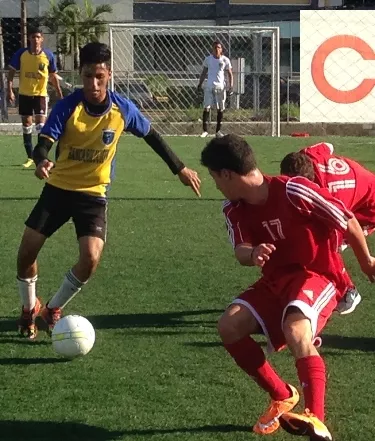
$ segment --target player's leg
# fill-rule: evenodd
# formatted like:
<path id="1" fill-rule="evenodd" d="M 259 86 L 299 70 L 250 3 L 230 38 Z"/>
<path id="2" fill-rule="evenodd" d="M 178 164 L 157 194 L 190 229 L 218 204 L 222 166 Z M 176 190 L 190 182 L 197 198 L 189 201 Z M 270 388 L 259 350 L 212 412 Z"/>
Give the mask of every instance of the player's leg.
<path id="1" fill-rule="evenodd" d="M 36 284 L 38 276 L 37 257 L 46 239 L 46 236 L 26 226 L 19 248 L 17 258 L 17 281 L 21 304 L 21 315 L 18 324 L 18 330 L 20 335 L 26 337 L 31 340 L 35 339 L 37 335 L 37 329 L 35 324 L 35 320 L 40 311 L 41 305 L 39 300 L 36 295 Z"/>
<path id="2" fill-rule="evenodd" d="M 314 339 L 321 331 L 332 314 L 337 304 L 337 294 L 335 286 L 322 277 L 307 275 L 304 282 L 302 277 L 296 277 L 295 284 L 290 286 L 290 299 L 294 299 L 289 302 L 285 309 L 283 320 L 283 330 L 287 344 L 296 361 L 297 373 L 302 386 L 305 404 L 305 410 L 301 415 L 290 412 L 283 415 L 280 421 L 283 428 L 294 435 L 308 435 L 312 441 L 326 441 L 332 439 L 331 435 L 324 423 L 326 376 L 325 364 L 314 345 Z"/>
<path id="3" fill-rule="evenodd" d="M 36 294 L 36 284 L 38 275 L 37 258 L 38 254 L 46 239 L 52 235 L 62 224 L 66 222 L 69 216 L 66 212 L 64 198 L 60 197 L 60 190 L 50 186 L 46 185 L 37 203 L 33 209 L 25 223 L 26 227 L 18 252 L 17 261 L 17 275 L 18 287 L 21 300 L 22 308 L 19 324 L 19 333 L 31 339 L 35 339 L 37 332 L 35 324 L 35 319 L 39 312 L 41 306 Z"/>
<path id="4" fill-rule="evenodd" d="M 38 137 L 45 123 L 48 110 L 48 97 L 38 96 L 34 98 L 34 112 L 35 128 L 38 135 Z"/>
<path id="5" fill-rule="evenodd" d="M 23 142 L 27 157 L 27 161 L 22 165 L 27 168 L 34 164 L 32 157 L 33 146 L 32 139 L 32 133 L 33 111 L 33 97 L 28 96 L 24 95 L 19 95 L 19 114 L 21 117 L 23 136 Z"/>
<path id="6" fill-rule="evenodd" d="M 224 113 L 225 107 L 226 97 L 226 93 L 225 89 L 221 90 L 217 90 L 215 95 L 217 111 L 217 116 L 216 133 L 216 137 L 223 137 L 224 135 L 221 130 Z"/>
<path id="7" fill-rule="evenodd" d="M 202 121 L 203 130 L 201 136 L 202 137 L 206 137 L 208 134 L 208 130 L 211 106 L 213 105 L 213 90 L 210 88 L 205 87 L 204 92 L 204 97 Z"/>
<path id="8" fill-rule="evenodd" d="M 72 215 L 76 230 L 77 237 L 79 244 L 79 260 L 66 274 L 61 285 L 57 291 L 42 310 L 42 317 L 46 322 L 51 333 L 54 326 L 61 316 L 61 311 L 80 291 L 94 273 L 99 263 L 106 239 L 107 217 L 107 207 L 106 202 L 81 194 L 76 194 L 72 207 L 73 213 Z"/>
<path id="9" fill-rule="evenodd" d="M 275 344 L 279 348 L 278 338 L 273 335 L 274 323 L 281 320 L 281 314 L 280 309 L 277 313 L 279 320 L 275 316 L 274 306 L 266 307 L 269 302 L 267 291 L 260 290 L 261 284 L 255 286 L 242 294 L 226 311 L 219 322 L 218 329 L 225 348 L 235 361 L 237 365 L 263 389 L 271 396 L 271 402 L 269 406 L 252 429 L 256 432 L 262 434 L 270 434 L 278 429 L 280 415 L 293 409 L 298 402 L 299 398 L 297 390 L 283 381 L 268 362 L 261 347 L 250 335 L 262 332 L 269 337 L 269 345 Z M 271 323 L 272 329 L 268 328 Z"/>

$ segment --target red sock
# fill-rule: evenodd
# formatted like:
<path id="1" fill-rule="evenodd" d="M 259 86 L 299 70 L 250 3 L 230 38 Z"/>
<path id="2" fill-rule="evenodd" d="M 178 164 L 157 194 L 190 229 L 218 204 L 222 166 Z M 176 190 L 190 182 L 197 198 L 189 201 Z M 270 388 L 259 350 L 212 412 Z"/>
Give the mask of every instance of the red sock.
<path id="1" fill-rule="evenodd" d="M 295 361 L 299 379 L 303 389 L 305 404 L 305 408 L 309 409 L 314 414 L 322 421 L 324 421 L 325 388 L 326 386 L 326 374 L 324 360 L 319 356 L 308 356 Z"/>
<path id="2" fill-rule="evenodd" d="M 246 337 L 232 344 L 224 344 L 225 349 L 228 351 L 239 367 L 255 380 L 260 387 L 270 394 L 271 398 L 275 400 L 283 400 L 291 396 L 291 392 L 288 386 L 277 374 L 268 362 L 267 362 L 263 351 L 259 344 L 254 341 L 251 337 Z"/>

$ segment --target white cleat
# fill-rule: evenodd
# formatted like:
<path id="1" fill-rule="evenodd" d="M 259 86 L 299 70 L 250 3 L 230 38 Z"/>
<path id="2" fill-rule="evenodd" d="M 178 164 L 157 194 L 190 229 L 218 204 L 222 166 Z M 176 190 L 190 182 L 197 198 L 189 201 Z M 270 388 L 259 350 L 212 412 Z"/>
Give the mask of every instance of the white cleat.
<path id="1" fill-rule="evenodd" d="M 219 132 L 216 132 L 216 138 L 221 138 L 225 136 L 221 131 L 217 131 Z"/>
<path id="2" fill-rule="evenodd" d="M 206 131 L 205 131 L 199 136 L 202 138 L 206 138 L 208 136 L 208 132 Z"/>

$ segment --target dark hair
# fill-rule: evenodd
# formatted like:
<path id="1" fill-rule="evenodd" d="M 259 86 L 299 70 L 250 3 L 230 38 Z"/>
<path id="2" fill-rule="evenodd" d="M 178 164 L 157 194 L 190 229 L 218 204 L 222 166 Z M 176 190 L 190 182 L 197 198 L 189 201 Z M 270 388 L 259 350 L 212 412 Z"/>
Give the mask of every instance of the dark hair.
<path id="1" fill-rule="evenodd" d="M 305 154 L 301 152 L 293 152 L 286 155 L 283 159 L 280 164 L 280 173 L 284 175 L 291 176 L 303 176 L 313 181 L 315 177 L 315 174 L 312 160 Z"/>
<path id="2" fill-rule="evenodd" d="M 257 168 L 255 157 L 252 149 L 245 139 L 233 134 L 229 134 L 221 138 L 215 138 L 208 143 L 201 153 L 201 164 L 206 167 L 214 171 L 218 172 L 225 169 L 232 171 L 240 175 L 245 175 Z"/>
<path id="3" fill-rule="evenodd" d="M 43 31 L 41 30 L 42 29 L 36 26 L 33 26 L 28 29 L 28 35 L 27 33 L 28 37 L 29 37 L 34 34 L 38 34 L 38 33 L 42 35 L 43 35 Z"/>
<path id="4" fill-rule="evenodd" d="M 105 63 L 110 70 L 111 64 L 111 51 L 108 45 L 98 42 L 90 42 L 80 49 L 80 71 L 85 64 L 98 64 Z"/>
<path id="5" fill-rule="evenodd" d="M 213 42 L 212 47 L 216 47 L 216 46 L 220 45 L 223 50 L 223 46 L 222 43 L 218 40 L 217 40 Z"/>

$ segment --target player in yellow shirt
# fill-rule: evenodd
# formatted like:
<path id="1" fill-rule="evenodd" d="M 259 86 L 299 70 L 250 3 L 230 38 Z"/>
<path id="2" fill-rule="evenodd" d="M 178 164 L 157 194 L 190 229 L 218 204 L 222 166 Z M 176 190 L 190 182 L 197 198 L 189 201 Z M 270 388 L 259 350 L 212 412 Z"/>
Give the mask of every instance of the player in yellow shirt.
<path id="1" fill-rule="evenodd" d="M 80 70 L 83 87 L 60 101 L 54 106 L 40 135 L 38 143 L 34 150 L 34 159 L 37 167 L 35 173 L 38 178 L 47 180 L 41 195 L 26 222 L 26 226 L 18 253 L 17 276 L 22 308 L 19 329 L 20 334 L 32 340 L 37 334 L 35 319 L 39 312 L 51 331 L 61 314 L 61 310 L 81 289 L 96 270 L 105 243 L 107 227 L 107 190 L 112 178 L 117 146 L 121 134 L 125 131 L 142 138 L 166 163 L 183 184 L 190 186 L 199 197 L 200 181 L 196 172 L 187 168 L 173 152 L 158 133 L 132 102 L 107 89 L 111 73 L 110 66 L 111 52 L 107 45 L 100 43 L 89 43 L 80 50 Z M 46 240 L 71 218 L 74 222 L 79 245 L 79 260 L 67 273 L 60 287 L 43 309 L 36 295 L 37 267 L 37 257 Z M 56 140 L 59 144 L 55 165 L 48 157 L 49 151 Z"/>
<path id="2" fill-rule="evenodd" d="M 20 71 L 19 80 L 19 112 L 22 121 L 23 139 L 27 157 L 27 161 L 22 165 L 26 168 L 30 167 L 33 163 L 32 156 L 32 133 L 33 115 L 35 119 L 36 132 L 39 134 L 45 122 L 48 109 L 48 95 L 47 90 L 48 80 L 55 88 L 60 99 L 63 95 L 59 83 L 54 55 L 51 51 L 42 47 L 43 41 L 43 34 L 41 30 L 37 29 L 31 29 L 28 36 L 29 42 L 29 46 L 18 50 L 12 57 L 9 65 L 8 82 L 7 92 L 10 103 L 15 103 L 15 96 L 13 90 L 13 81 L 16 71 Z"/>

